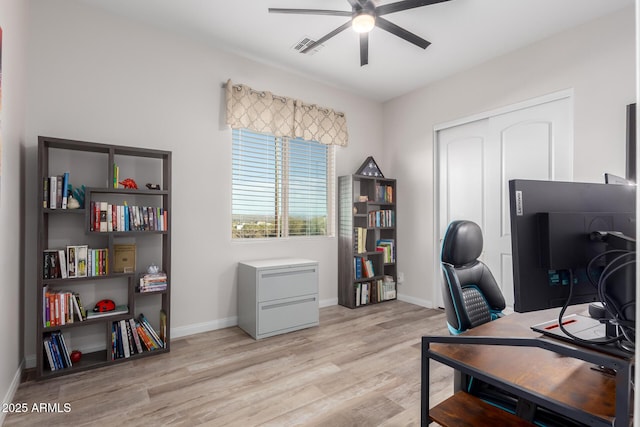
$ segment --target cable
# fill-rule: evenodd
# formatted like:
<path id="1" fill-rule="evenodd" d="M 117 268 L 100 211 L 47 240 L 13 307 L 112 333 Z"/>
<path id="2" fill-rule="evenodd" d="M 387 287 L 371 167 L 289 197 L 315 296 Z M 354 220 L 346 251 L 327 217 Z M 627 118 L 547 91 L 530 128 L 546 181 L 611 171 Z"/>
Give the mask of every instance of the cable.
<path id="1" fill-rule="evenodd" d="M 569 295 L 559 314 L 558 320 L 558 324 L 562 332 L 574 340 L 580 343 L 587 344 L 608 344 L 616 342 L 620 340 L 621 336 L 605 340 L 588 340 L 580 338 L 567 331 L 563 324 L 563 320 L 562 319 L 565 312 L 568 307 L 570 302 L 573 295 L 573 270 L 569 268 Z"/>
<path id="2" fill-rule="evenodd" d="M 586 271 L 587 277 L 592 285 L 597 288 L 598 286 L 595 279 L 591 276 L 592 264 L 596 262 L 596 261 L 604 256 L 616 253 L 630 254 L 630 251 L 621 249 L 611 249 L 613 250 L 608 250 L 601 253 L 593 257 L 588 264 Z"/>
<path id="3" fill-rule="evenodd" d="M 621 318 L 626 321 L 623 313 L 614 300 L 607 296 L 606 290 L 607 286 L 607 279 L 616 272 L 630 265 L 635 264 L 635 260 L 627 261 L 612 268 L 610 266 L 625 256 L 620 256 L 613 260 L 611 264 L 607 265 L 603 271 L 598 284 L 598 293 L 601 301 L 612 318 Z M 632 302 L 628 302 L 623 304 L 626 306 L 632 304 Z M 613 307 L 615 311 L 610 310 L 609 307 Z M 629 255 L 635 255 L 635 252 L 628 254 Z M 607 270 L 611 268 L 611 271 Z"/>

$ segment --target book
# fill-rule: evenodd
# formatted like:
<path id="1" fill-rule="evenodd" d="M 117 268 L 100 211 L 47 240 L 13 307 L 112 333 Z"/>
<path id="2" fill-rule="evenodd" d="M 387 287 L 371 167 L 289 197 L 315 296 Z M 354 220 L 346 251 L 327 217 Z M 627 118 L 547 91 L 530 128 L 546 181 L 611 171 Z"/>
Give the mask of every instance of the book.
<path id="1" fill-rule="evenodd" d="M 123 318 L 119 323 L 120 330 L 120 334 L 122 338 L 123 355 L 125 358 L 129 358 L 131 356 L 128 338 L 127 328 L 126 326 L 126 322 Z"/>
<path id="2" fill-rule="evenodd" d="M 160 338 L 159 336 L 144 315 L 144 314 L 140 313 L 139 318 L 142 325 L 149 333 L 151 337 L 155 342 L 158 346 L 160 348 L 164 347 L 164 343 L 163 342 Z"/>
<path id="3" fill-rule="evenodd" d="M 136 321 L 136 329 L 141 340 L 141 343 L 146 347 L 147 351 L 152 351 L 158 348 L 149 335 L 146 330 L 140 323 Z"/>
<path id="4" fill-rule="evenodd" d="M 108 231 L 107 220 L 107 211 L 108 203 L 106 202 L 99 202 L 99 229 L 97 229 L 101 232 L 106 232 Z"/>
<path id="5" fill-rule="evenodd" d="M 129 310 L 127 305 L 117 305 L 115 309 L 111 311 L 105 312 L 95 312 L 91 310 L 86 312 L 86 316 L 87 320 L 111 316 L 128 313 Z"/>
<path id="6" fill-rule="evenodd" d="M 51 341 L 50 337 L 46 337 L 43 341 L 44 348 L 46 356 L 46 358 L 49 364 L 51 370 L 54 371 L 57 369 L 53 359 L 51 345 Z"/>
<path id="7" fill-rule="evenodd" d="M 123 340 L 122 333 L 119 322 L 114 322 L 115 327 L 116 331 L 116 357 L 119 358 L 123 358 L 124 356 Z"/>
<path id="8" fill-rule="evenodd" d="M 136 244 L 113 244 L 114 251 L 113 256 L 113 271 L 116 273 L 131 273 L 135 272 L 136 266 Z"/>
<path id="9" fill-rule="evenodd" d="M 79 297 L 80 296 L 75 293 L 71 293 L 71 304 L 73 308 L 72 312 L 76 314 L 78 318 L 79 322 L 84 320 L 84 315 L 81 308 L 80 304 L 78 303 Z"/>
<path id="10" fill-rule="evenodd" d="M 137 353 L 142 353 L 143 351 L 142 344 L 136 328 L 135 321 L 133 318 L 131 318 L 128 320 L 131 331 L 132 336 L 134 340 L 137 351 Z"/>
<path id="11" fill-rule="evenodd" d="M 167 331 L 167 318 L 166 314 L 164 310 L 160 310 L 160 327 L 159 336 L 163 343 L 167 342 L 166 341 Z"/>
<path id="12" fill-rule="evenodd" d="M 80 295 L 79 293 L 73 293 L 80 314 L 82 320 L 86 319 L 87 315 L 86 311 L 83 306 Z"/>
<path id="13" fill-rule="evenodd" d="M 76 246 L 67 246 L 67 253 L 68 277 L 73 278 L 77 277 L 77 271 L 78 265 L 77 267 L 76 250 Z"/>
<path id="14" fill-rule="evenodd" d="M 130 355 L 135 355 L 137 349 L 135 343 L 133 339 L 132 330 L 128 321 L 129 320 L 125 321 L 125 326 L 127 334 L 127 338 L 129 345 L 129 349 Z"/>
<path id="15" fill-rule="evenodd" d="M 75 253 L 77 269 L 76 272 L 77 277 L 87 277 L 88 248 L 88 245 L 80 245 L 76 247 Z"/>
<path id="16" fill-rule="evenodd" d="M 56 175 L 56 204 L 57 208 L 62 208 L 62 199 L 63 187 L 62 189 L 63 181 L 63 177 L 62 175 L 58 175 L 57 177 Z"/>
<path id="17" fill-rule="evenodd" d="M 61 195 L 61 208 L 63 209 L 67 209 L 68 194 L 69 176 L 69 172 L 65 172 L 63 176 L 62 182 Z"/>
<path id="18" fill-rule="evenodd" d="M 114 231 L 113 226 L 113 215 L 112 206 L 111 204 L 107 204 L 106 211 L 106 220 L 107 232 L 112 232 Z"/>
<path id="19" fill-rule="evenodd" d="M 49 207 L 49 196 L 50 198 L 49 191 L 49 179 L 50 178 L 47 177 L 43 178 L 43 208 L 45 208 L 45 209 Z"/>
<path id="20" fill-rule="evenodd" d="M 49 208 L 52 209 L 56 209 L 57 207 L 56 203 L 57 197 L 57 178 L 56 176 L 53 176 L 49 177 Z"/>
<path id="21" fill-rule="evenodd" d="M 52 333 L 58 343 L 59 348 L 61 356 L 63 360 L 65 367 L 72 367 L 72 362 L 70 358 L 70 352 L 66 344 L 64 336 L 60 331 Z"/>
<path id="22" fill-rule="evenodd" d="M 59 251 L 58 249 L 58 262 L 60 270 L 60 277 L 63 278 L 67 278 L 68 276 L 68 271 L 67 273 L 68 266 L 66 260 L 66 252 L 64 249 L 60 249 Z"/>
<path id="23" fill-rule="evenodd" d="M 57 369 L 63 369 L 66 367 L 65 364 L 59 343 L 55 335 L 52 333 L 50 336 L 51 347 L 53 356 Z"/>

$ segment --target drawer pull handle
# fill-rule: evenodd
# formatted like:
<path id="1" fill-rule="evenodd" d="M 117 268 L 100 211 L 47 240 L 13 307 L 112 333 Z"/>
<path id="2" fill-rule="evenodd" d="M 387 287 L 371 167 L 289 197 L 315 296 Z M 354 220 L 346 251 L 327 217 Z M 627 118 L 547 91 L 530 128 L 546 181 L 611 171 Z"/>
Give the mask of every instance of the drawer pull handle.
<path id="1" fill-rule="evenodd" d="M 277 308 L 304 303 L 316 301 L 316 297 L 310 297 L 312 298 L 308 298 L 300 300 L 293 301 L 274 304 L 266 306 L 262 306 L 262 310 L 265 310 Z"/>
<path id="2" fill-rule="evenodd" d="M 302 274 L 315 273 L 315 268 L 311 268 L 313 269 L 300 270 L 288 271 L 269 273 L 264 273 L 260 276 L 263 278 L 279 277 L 283 276 L 298 275 Z"/>

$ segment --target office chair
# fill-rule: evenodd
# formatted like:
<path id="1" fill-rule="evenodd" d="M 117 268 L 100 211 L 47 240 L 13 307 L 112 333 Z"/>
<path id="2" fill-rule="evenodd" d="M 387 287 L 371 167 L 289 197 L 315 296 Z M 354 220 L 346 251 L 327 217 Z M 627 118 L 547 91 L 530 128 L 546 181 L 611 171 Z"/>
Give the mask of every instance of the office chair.
<path id="1" fill-rule="evenodd" d="M 448 327 L 451 333 L 456 335 L 502 316 L 502 311 L 506 306 L 504 297 L 492 274 L 486 265 L 477 258 L 481 255 L 483 247 L 483 240 L 481 228 L 475 222 L 464 220 L 450 222 L 444 237 L 441 254 L 441 263 L 444 279 L 442 283 L 442 290 Z"/>

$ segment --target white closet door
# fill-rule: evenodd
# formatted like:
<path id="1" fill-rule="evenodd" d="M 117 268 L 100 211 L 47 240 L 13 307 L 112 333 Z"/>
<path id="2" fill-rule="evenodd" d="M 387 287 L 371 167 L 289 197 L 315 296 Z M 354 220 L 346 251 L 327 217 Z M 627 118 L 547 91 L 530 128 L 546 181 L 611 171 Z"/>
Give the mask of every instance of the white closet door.
<path id="1" fill-rule="evenodd" d="M 573 176 L 573 129 L 572 99 L 567 96 L 547 102 L 516 108 L 478 120 L 443 129 L 437 132 L 438 153 L 438 226 L 440 243 L 449 222 L 459 219 L 469 219 L 479 224 L 483 231 L 484 239 L 484 250 L 481 257 L 491 270 L 502 290 L 508 305 L 513 306 L 513 277 L 511 259 L 508 181 L 512 179 L 530 179 L 571 181 Z M 435 290 L 434 300 L 443 305 L 440 285 Z M 439 270 L 436 275 L 439 284 L 442 278 Z M 437 252 L 439 258 L 440 247 Z"/>

